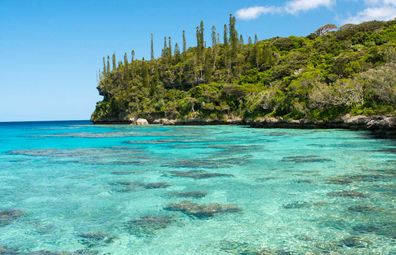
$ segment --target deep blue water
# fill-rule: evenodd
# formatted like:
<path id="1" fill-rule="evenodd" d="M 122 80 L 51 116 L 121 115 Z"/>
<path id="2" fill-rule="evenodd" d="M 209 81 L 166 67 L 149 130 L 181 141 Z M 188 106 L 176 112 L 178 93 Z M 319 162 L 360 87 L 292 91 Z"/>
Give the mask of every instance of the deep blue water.
<path id="1" fill-rule="evenodd" d="M 0 123 L 0 254 L 243 254 L 396 254 L 396 146 L 393 141 L 370 138 L 365 132 L 332 130 L 253 129 L 235 126 L 151 126 L 147 127 L 127 126 L 97 126 L 81 122 Z"/>

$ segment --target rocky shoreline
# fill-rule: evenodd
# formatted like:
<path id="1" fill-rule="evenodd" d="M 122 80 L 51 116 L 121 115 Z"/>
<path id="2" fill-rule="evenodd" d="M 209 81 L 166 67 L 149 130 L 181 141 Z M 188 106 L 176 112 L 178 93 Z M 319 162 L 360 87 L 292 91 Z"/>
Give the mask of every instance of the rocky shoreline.
<path id="1" fill-rule="evenodd" d="M 189 119 L 185 120 L 171 119 L 155 119 L 149 120 L 141 119 L 122 120 L 110 121 L 94 121 L 94 124 L 128 124 L 143 125 L 148 124 L 171 125 L 245 125 L 254 128 L 281 128 L 304 129 L 340 129 L 363 130 L 367 130 L 377 137 L 384 138 L 396 138 L 396 116 L 365 116 L 361 115 L 355 116 L 346 115 L 338 119 L 330 121 L 321 121 L 304 119 L 298 120 L 294 120 L 284 119 L 280 117 L 268 117 L 252 120 L 237 118 L 223 120 L 207 119 Z"/>

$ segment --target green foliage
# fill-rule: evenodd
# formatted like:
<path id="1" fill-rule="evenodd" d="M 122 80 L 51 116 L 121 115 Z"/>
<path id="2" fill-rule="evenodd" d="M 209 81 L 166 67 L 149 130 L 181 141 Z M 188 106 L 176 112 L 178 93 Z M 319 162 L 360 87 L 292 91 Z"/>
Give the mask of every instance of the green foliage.
<path id="1" fill-rule="evenodd" d="M 151 38 L 151 61 L 136 60 L 134 50 L 131 58 L 128 62 L 128 55 L 124 54 L 124 61 L 117 64 L 115 55 L 103 57 L 103 68 L 98 87 L 99 92 L 104 100 L 98 103 L 92 117 L 93 121 L 108 120 L 123 120 L 133 117 L 161 117 L 185 119 L 198 118 L 207 118 L 222 119 L 233 117 L 252 118 L 267 116 L 280 116 L 293 119 L 304 118 L 330 120 L 347 113 L 372 115 L 377 114 L 396 114 L 396 79 L 394 73 L 396 69 L 396 21 L 382 22 L 375 21 L 354 25 L 346 25 L 338 29 L 332 24 L 325 25 L 307 37 L 274 38 L 258 42 L 257 36 L 249 37 L 246 45 L 237 30 L 235 17 L 230 16 L 230 23 L 224 26 L 223 41 L 213 26 L 211 30 L 211 47 L 207 47 L 204 35 L 204 23 L 201 22 L 196 31 L 197 47 L 187 48 L 184 30 L 181 50 L 178 44 L 172 45 L 171 37 L 165 37 L 161 57 L 154 58 L 153 34 Z"/>

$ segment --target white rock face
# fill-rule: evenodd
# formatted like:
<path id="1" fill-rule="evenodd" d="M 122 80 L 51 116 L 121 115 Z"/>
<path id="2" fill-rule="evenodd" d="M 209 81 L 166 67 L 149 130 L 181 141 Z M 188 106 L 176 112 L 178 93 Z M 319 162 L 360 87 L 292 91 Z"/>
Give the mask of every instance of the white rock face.
<path id="1" fill-rule="evenodd" d="M 138 118 L 135 122 L 135 125 L 149 125 L 148 121 L 147 120 L 142 118 Z"/>
<path id="2" fill-rule="evenodd" d="M 176 123 L 176 121 L 175 120 L 171 120 L 166 118 L 161 118 L 163 119 L 158 119 L 154 120 L 153 124 L 154 123 L 155 124 L 170 125 L 175 125 Z"/>
<path id="3" fill-rule="evenodd" d="M 370 117 L 368 117 L 363 115 L 351 116 L 349 114 L 347 115 L 346 115 L 342 118 L 345 123 L 350 124 L 357 124 L 359 125 L 368 123 L 371 120 Z"/>
<path id="4" fill-rule="evenodd" d="M 374 119 L 368 122 L 367 125 L 368 128 L 395 128 L 396 126 L 396 117 L 382 117 L 375 120 Z"/>

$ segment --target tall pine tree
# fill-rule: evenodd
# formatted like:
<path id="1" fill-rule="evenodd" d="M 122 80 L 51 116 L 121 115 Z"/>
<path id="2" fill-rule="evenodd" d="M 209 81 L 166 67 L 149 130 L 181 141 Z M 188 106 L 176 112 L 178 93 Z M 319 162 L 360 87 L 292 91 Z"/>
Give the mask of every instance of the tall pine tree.
<path id="1" fill-rule="evenodd" d="M 173 54 L 172 49 L 172 40 L 170 36 L 168 38 L 168 55 L 171 60 L 172 56 L 172 52 Z"/>
<path id="2" fill-rule="evenodd" d="M 154 60 L 155 56 L 154 55 L 154 42 L 153 33 L 151 33 L 151 60 Z"/>
<path id="3" fill-rule="evenodd" d="M 228 46 L 228 31 L 226 23 L 224 26 L 223 38 L 223 42 L 224 46 Z"/>
<path id="4" fill-rule="evenodd" d="M 212 48 L 215 48 L 217 45 L 217 36 L 216 27 L 214 26 L 212 26 L 212 31 L 211 35 L 212 43 Z"/>
<path id="5" fill-rule="evenodd" d="M 105 75 L 107 70 L 106 67 L 106 61 L 104 56 L 103 59 L 103 75 Z"/>
<path id="6" fill-rule="evenodd" d="M 129 63 L 128 62 L 128 57 L 126 52 L 124 55 L 124 63 L 125 67 L 127 67 Z"/>
<path id="7" fill-rule="evenodd" d="M 184 53 L 185 53 L 187 49 L 187 45 L 186 40 L 185 32 L 183 29 L 182 36 L 182 44 L 183 50 L 182 48 L 183 52 Z"/>
<path id="8" fill-rule="evenodd" d="M 113 53 L 112 58 L 112 69 L 114 72 L 117 68 L 117 64 L 116 57 L 115 53 Z"/>
<path id="9" fill-rule="evenodd" d="M 178 43 L 176 43 L 175 46 L 174 51 L 174 55 L 175 63 L 178 63 L 180 60 L 180 55 L 181 57 L 180 50 Z"/>
<path id="10" fill-rule="evenodd" d="M 111 57 L 107 56 L 107 62 L 106 73 L 109 74 L 110 72 L 110 58 Z"/>

